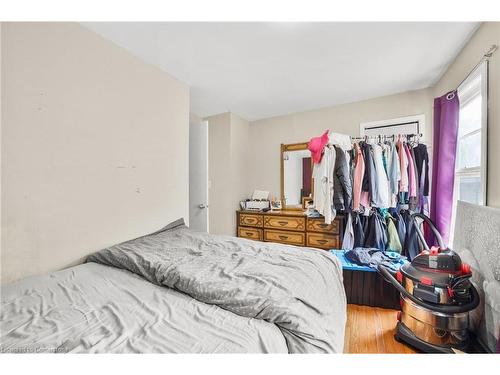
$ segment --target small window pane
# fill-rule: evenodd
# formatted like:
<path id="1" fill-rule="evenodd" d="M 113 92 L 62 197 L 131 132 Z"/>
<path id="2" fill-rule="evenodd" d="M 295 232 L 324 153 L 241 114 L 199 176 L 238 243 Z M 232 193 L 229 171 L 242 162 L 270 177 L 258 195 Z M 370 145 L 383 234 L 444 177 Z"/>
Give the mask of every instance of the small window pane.
<path id="1" fill-rule="evenodd" d="M 481 132 L 479 132 L 474 134 L 466 136 L 460 139 L 459 138 L 458 155 L 458 162 L 457 169 L 479 167 L 481 164 Z"/>
<path id="2" fill-rule="evenodd" d="M 482 204 L 481 196 L 482 196 L 480 175 L 475 176 L 457 176 L 458 180 L 459 198 L 457 199 L 467 202 L 475 204 Z"/>
<path id="3" fill-rule="evenodd" d="M 482 100 L 481 96 L 478 91 L 478 94 L 474 96 L 475 97 L 460 108 L 459 121 L 459 137 L 479 129 L 481 128 L 481 105 Z"/>

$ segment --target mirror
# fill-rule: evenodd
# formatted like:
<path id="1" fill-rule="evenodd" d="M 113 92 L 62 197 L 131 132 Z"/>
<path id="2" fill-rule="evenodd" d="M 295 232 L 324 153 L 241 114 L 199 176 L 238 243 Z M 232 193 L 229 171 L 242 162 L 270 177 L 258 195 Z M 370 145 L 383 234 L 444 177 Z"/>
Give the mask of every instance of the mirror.
<path id="1" fill-rule="evenodd" d="M 302 209 L 304 201 L 312 198 L 313 187 L 312 174 L 313 167 L 310 152 L 307 148 L 307 143 L 300 143 L 296 144 L 281 144 L 281 195 L 282 205 L 284 209 Z"/>

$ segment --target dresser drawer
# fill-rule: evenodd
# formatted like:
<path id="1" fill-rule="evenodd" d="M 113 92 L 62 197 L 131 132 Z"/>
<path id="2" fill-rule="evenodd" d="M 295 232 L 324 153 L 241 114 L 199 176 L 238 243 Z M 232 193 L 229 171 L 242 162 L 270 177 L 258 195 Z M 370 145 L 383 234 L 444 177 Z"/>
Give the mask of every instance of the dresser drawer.
<path id="1" fill-rule="evenodd" d="M 340 226 L 339 219 L 335 219 L 331 224 L 327 224 L 325 223 L 323 218 L 317 218 L 311 219 L 313 218 L 308 218 L 307 221 L 307 231 L 334 234 L 339 234 L 340 230 Z"/>
<path id="2" fill-rule="evenodd" d="M 247 227 L 239 227 L 238 230 L 238 237 L 246 238 L 256 240 L 262 241 L 263 239 L 263 233 L 262 229 L 253 228 Z"/>
<path id="3" fill-rule="evenodd" d="M 311 247 L 326 249 L 340 249 L 340 240 L 339 236 L 335 235 L 326 234 L 318 233 L 307 233 L 307 241 L 306 246 Z"/>
<path id="4" fill-rule="evenodd" d="M 305 233 L 301 232 L 280 231 L 276 230 L 272 230 L 264 229 L 264 241 L 276 242 L 300 246 L 304 246 L 305 242 Z"/>
<path id="5" fill-rule="evenodd" d="M 263 215 L 253 214 L 240 213 L 239 218 L 239 225 L 244 226 L 248 226 L 257 227 L 261 228 L 263 225 Z"/>
<path id="6" fill-rule="evenodd" d="M 305 229 L 305 217 L 282 216 L 278 216 L 266 215 L 264 217 L 264 228 L 285 230 L 304 231 Z"/>

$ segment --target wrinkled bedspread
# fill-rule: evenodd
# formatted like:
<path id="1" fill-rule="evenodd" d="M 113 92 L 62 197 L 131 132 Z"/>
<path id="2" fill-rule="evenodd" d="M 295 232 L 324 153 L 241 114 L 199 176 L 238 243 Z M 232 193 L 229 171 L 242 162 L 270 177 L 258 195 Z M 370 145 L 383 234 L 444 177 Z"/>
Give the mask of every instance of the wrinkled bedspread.
<path id="1" fill-rule="evenodd" d="M 2 287 L 0 319 L 0 352 L 7 353 L 208 353 L 282 353 L 288 352 L 284 338 L 277 326 L 264 321 L 242 317 L 212 305 L 205 304 L 173 289 L 153 284 L 143 278 L 128 271 L 95 263 L 88 263 L 46 275 L 31 277 Z"/>
<path id="2" fill-rule="evenodd" d="M 338 259 L 326 251 L 278 244 L 257 242 L 234 237 L 213 235 L 189 230 L 180 220 L 158 232 L 102 250 L 90 256 L 88 261 L 124 269 L 141 276 L 152 283 L 168 287 L 186 294 L 198 301 L 217 306 L 242 317 L 274 323 L 283 334 L 289 353 L 342 352 L 346 317 L 346 299 L 342 281 L 342 271 Z"/>

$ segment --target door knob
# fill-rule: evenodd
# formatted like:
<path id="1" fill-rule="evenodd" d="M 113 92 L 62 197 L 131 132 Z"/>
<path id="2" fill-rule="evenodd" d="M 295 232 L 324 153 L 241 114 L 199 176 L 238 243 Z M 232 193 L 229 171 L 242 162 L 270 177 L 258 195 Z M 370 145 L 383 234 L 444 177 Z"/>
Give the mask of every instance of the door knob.
<path id="1" fill-rule="evenodd" d="M 200 204 L 197 206 L 201 209 L 204 209 L 208 207 L 209 206 L 204 204 Z"/>

